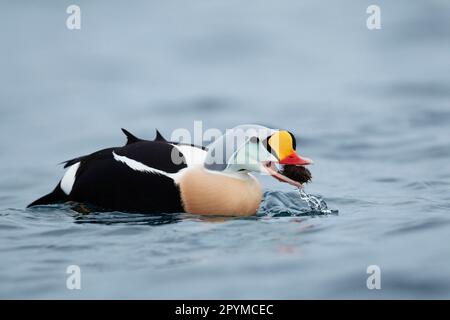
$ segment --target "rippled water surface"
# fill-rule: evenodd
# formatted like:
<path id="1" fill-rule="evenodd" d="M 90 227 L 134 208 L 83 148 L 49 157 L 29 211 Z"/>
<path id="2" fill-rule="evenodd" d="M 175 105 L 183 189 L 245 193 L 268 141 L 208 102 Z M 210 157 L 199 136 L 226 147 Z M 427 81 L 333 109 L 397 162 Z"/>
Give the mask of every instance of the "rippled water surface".
<path id="1" fill-rule="evenodd" d="M 450 5 L 445 1 L 378 1 L 382 11 L 382 30 L 370 31 L 365 26 L 367 1 L 320 4 L 315 1 L 228 1 L 136 1 L 131 5 L 125 1 L 77 1 L 82 10 L 82 29 L 76 32 L 65 29 L 65 3 L 20 1 L 5 3 L 0 11 L 0 244 L 0 298 L 450 298 Z M 246 218 L 206 218 L 184 214 L 153 216 L 133 215 L 117 212 L 80 215 L 66 207 L 57 206 L 27 210 L 25 205 L 52 189 L 63 173 L 59 162 L 106 147 L 124 144 L 121 126 L 144 138 L 153 138 L 155 127 L 168 137 L 175 128 L 193 129 L 194 120 L 202 120 L 204 128 L 226 129 L 242 123 L 257 123 L 296 132 L 299 153 L 314 159 L 312 183 L 307 185 L 305 191 L 326 201 L 329 212 L 311 210 L 292 187 L 265 176 L 258 176 L 266 192 L 257 216 Z M 82 273 L 82 290 L 66 289 L 66 267 L 78 264 Z M 381 290 L 367 290 L 367 266 L 378 265 L 381 270 Z"/>

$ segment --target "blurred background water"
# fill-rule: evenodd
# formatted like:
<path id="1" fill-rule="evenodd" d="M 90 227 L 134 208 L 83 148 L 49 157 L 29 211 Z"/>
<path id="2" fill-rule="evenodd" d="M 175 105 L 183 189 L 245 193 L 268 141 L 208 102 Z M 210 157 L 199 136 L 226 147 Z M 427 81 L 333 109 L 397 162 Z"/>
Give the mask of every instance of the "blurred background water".
<path id="1" fill-rule="evenodd" d="M 0 298 L 450 298 L 450 4 L 446 1 L 274 1 L 203 0 L 183 1 L 11 1 L 0 4 Z M 202 120 L 204 128 L 226 129 L 242 123 L 259 123 L 296 132 L 299 153 L 314 159 L 313 182 L 305 190 L 323 197 L 330 208 L 340 210 L 338 215 L 287 217 L 264 215 L 248 219 L 211 220 L 179 214 L 170 218 L 114 213 L 82 217 L 60 207 L 31 211 L 23 208 L 31 201 L 51 190 L 64 172 L 58 162 L 102 148 L 124 144 L 121 126 L 144 138 L 153 138 L 155 127 L 168 137 L 175 128 L 193 129 L 193 121 Z M 260 177 L 267 192 L 262 208 L 286 198 L 286 209 L 295 207 L 296 198 L 287 196 L 293 189 L 268 177 Z M 70 31 L 65 27 L 66 9 L 71 3 L 81 6 L 81 30 Z M 66 289 L 66 267 L 72 264 L 81 266 L 83 290 Z M 370 31 L 366 26 L 366 8 L 372 4 L 380 5 L 382 29 Z M 378 265 L 381 269 L 381 290 L 367 290 L 367 266 Z"/>

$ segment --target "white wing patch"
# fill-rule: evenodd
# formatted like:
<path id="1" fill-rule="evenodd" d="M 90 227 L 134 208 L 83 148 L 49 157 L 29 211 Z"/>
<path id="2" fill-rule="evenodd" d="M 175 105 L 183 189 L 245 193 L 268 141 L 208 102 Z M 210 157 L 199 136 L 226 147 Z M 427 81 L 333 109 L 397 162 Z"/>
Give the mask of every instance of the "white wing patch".
<path id="1" fill-rule="evenodd" d="M 186 160 L 186 164 L 188 167 L 196 165 L 203 165 L 206 157 L 207 152 L 201 148 L 195 147 L 188 145 L 178 145 L 172 144 L 172 146 L 173 146 L 179 150 Z"/>
<path id="2" fill-rule="evenodd" d="M 112 152 L 115 160 L 119 162 L 123 163 L 132 169 L 136 171 L 161 175 L 166 176 L 176 181 L 178 177 L 182 170 L 176 173 L 170 173 L 154 168 L 148 166 L 142 163 L 124 156 L 117 155 L 115 152 Z"/>
<path id="3" fill-rule="evenodd" d="M 156 174 L 166 176 L 172 179 L 177 183 L 179 178 L 186 168 L 181 169 L 178 173 L 170 173 L 154 168 L 148 166 L 142 163 L 124 156 L 118 155 L 114 152 L 113 153 L 114 159 L 119 162 L 123 163 L 133 170 L 141 172 Z M 187 145 L 172 145 L 176 148 L 181 152 L 186 160 L 186 164 L 188 167 L 197 165 L 201 165 L 204 163 L 207 152 L 200 148 Z"/>
<path id="4" fill-rule="evenodd" d="M 61 178 L 60 186 L 63 191 L 67 196 L 71 193 L 76 177 L 76 173 L 80 165 L 80 162 L 77 162 L 69 167 L 66 171 L 62 179 Z"/>
<path id="5" fill-rule="evenodd" d="M 124 156 L 117 155 L 114 151 L 113 153 L 114 159 L 125 164 L 133 170 L 142 172 L 151 173 L 168 176 L 171 174 L 164 171 L 150 167 L 142 163 Z"/>

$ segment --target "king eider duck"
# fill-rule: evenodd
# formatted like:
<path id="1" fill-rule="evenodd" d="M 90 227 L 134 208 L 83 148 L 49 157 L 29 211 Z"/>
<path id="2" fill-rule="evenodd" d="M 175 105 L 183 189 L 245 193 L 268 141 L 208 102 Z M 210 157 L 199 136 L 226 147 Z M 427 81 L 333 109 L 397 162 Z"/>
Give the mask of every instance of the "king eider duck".
<path id="1" fill-rule="evenodd" d="M 252 215 L 256 213 L 262 198 L 261 184 L 250 172 L 257 172 L 270 175 L 281 181 L 301 188 L 301 182 L 292 179 L 278 171 L 275 164 L 294 166 L 304 166 L 313 162 L 309 159 L 301 157 L 296 153 L 296 141 L 294 135 L 288 131 L 271 129 L 256 125 L 242 125 L 229 130 L 205 148 L 199 146 L 168 141 L 157 131 L 156 139 L 152 141 L 138 138 L 126 130 L 122 129 L 127 138 L 126 146 L 103 149 L 91 154 L 75 158 L 65 162 L 66 172 L 53 191 L 33 202 L 27 207 L 70 202 L 93 205 L 104 210 L 146 213 L 167 213 L 184 212 L 203 215 L 226 215 L 235 216 Z"/>

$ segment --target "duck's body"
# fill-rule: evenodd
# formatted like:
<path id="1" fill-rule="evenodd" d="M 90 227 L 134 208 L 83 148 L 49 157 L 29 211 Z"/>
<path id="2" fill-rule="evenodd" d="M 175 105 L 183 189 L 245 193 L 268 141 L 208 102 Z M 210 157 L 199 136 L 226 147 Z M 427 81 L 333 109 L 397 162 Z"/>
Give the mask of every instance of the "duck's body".
<path id="1" fill-rule="evenodd" d="M 138 139 L 125 131 L 129 137 L 126 146 L 104 149 L 91 154 L 67 161 L 65 165 L 67 171 L 52 193 L 33 202 L 30 206 L 72 201 L 82 203 L 86 203 L 110 210 L 134 212 L 183 212 L 179 188 L 175 182 L 176 174 L 187 167 L 188 163 L 184 155 L 180 154 L 180 163 L 174 163 L 171 159 L 172 153 L 188 148 L 196 149 L 201 153 L 206 153 L 202 148 L 191 146 L 184 146 L 179 150 L 175 144 L 167 142 L 160 135 L 153 141 Z"/>
<path id="2" fill-rule="evenodd" d="M 142 140 L 123 130 L 128 139 L 126 146 L 104 149 L 91 154 L 70 160 L 65 163 L 66 173 L 51 193 L 33 202 L 29 206 L 74 202 L 87 204 L 107 210 L 128 212 L 155 213 L 187 212 L 197 214 L 232 215 L 251 215 L 256 213 L 262 197 L 261 187 L 257 179 L 252 176 L 247 168 L 254 169 L 254 164 L 246 167 L 236 163 L 221 165 L 215 162 L 207 166 L 205 158 L 212 156 L 203 147 L 166 141 L 158 132 L 155 141 Z M 232 155 L 236 158 L 239 151 L 235 151 Z"/>

